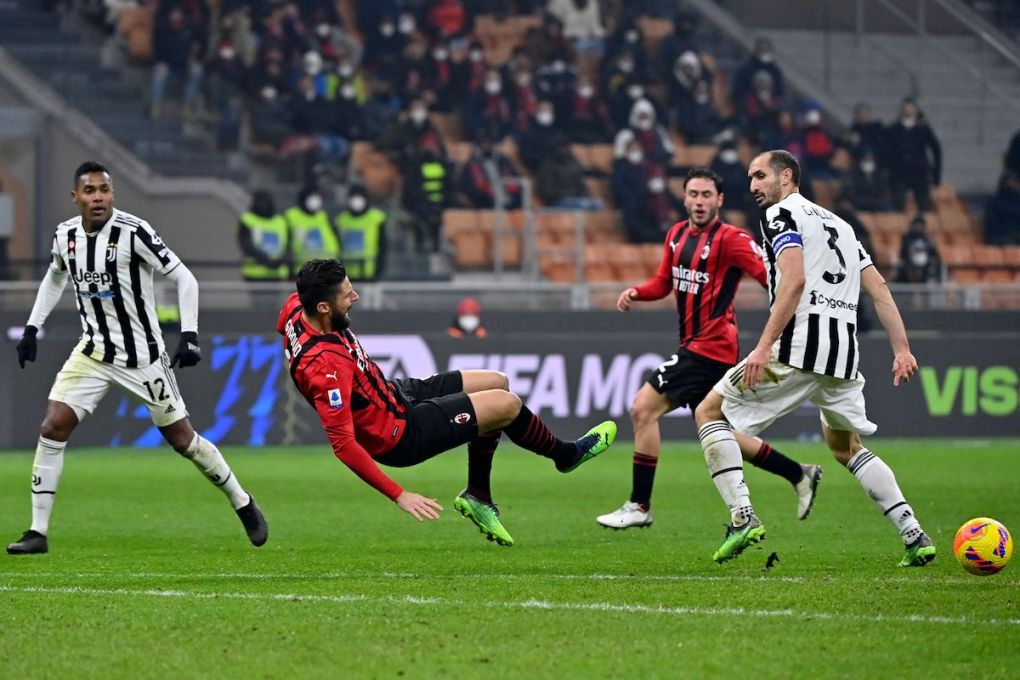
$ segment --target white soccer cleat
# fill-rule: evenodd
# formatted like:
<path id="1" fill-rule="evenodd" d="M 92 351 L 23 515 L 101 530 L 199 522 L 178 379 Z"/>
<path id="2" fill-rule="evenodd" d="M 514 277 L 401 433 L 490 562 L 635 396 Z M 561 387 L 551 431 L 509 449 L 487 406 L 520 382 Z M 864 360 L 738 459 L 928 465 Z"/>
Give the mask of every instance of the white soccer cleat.
<path id="1" fill-rule="evenodd" d="M 820 465 L 801 465 L 804 474 L 803 478 L 794 486 L 798 499 L 797 515 L 799 520 L 803 520 L 807 518 L 812 511 L 816 496 L 818 484 L 820 483 L 823 471 Z"/>
<path id="2" fill-rule="evenodd" d="M 610 513 L 598 516 L 595 520 L 602 526 L 618 530 L 633 527 L 649 527 L 653 522 L 653 517 L 650 510 L 643 510 L 640 504 L 628 500 L 622 507 Z"/>

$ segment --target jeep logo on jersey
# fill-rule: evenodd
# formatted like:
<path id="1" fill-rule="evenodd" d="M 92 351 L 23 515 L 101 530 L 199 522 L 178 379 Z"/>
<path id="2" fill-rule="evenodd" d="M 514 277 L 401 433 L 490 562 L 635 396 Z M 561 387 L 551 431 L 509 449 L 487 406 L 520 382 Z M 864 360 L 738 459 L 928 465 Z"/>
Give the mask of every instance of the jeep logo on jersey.
<path id="1" fill-rule="evenodd" d="M 466 412 L 462 412 L 453 417 L 453 422 L 459 425 L 465 424 L 469 422 L 471 418 L 470 414 Z"/>
<path id="2" fill-rule="evenodd" d="M 438 372 L 432 352 L 427 344 L 419 335 L 366 335 L 360 337 L 361 343 L 389 380 L 432 375 Z"/>
<path id="3" fill-rule="evenodd" d="M 327 392 L 329 406 L 332 409 L 339 409 L 343 407 L 343 403 L 340 391 L 339 389 L 332 389 Z"/>
<path id="4" fill-rule="evenodd" d="M 106 272 L 96 272 L 79 270 L 75 273 L 74 277 L 77 282 L 85 284 L 108 285 L 112 283 L 112 275 Z"/>

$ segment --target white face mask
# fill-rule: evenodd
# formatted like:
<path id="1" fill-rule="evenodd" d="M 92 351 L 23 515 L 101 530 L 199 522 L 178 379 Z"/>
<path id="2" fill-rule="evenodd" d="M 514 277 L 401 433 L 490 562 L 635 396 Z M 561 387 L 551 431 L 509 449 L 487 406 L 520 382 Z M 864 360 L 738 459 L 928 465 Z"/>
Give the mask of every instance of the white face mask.
<path id="1" fill-rule="evenodd" d="M 356 94 L 356 91 L 354 87 L 349 85 L 345 85 L 340 91 L 341 97 L 349 100 L 354 98 Z"/>
<path id="2" fill-rule="evenodd" d="M 448 52 L 444 49 L 438 49 L 433 52 L 433 57 L 438 61 L 445 61 L 448 57 Z"/>
<path id="3" fill-rule="evenodd" d="M 524 87 L 528 87 L 531 83 L 531 75 L 527 73 L 520 73 L 516 78 L 516 82 L 519 86 Z"/>
<path id="4" fill-rule="evenodd" d="M 646 131 L 652 129 L 653 125 L 653 122 L 651 118 L 646 116 L 638 119 L 636 123 L 636 127 L 641 130 Z"/>
<path id="5" fill-rule="evenodd" d="M 477 63 L 481 61 L 483 57 L 483 52 L 480 50 L 473 50 L 469 52 L 469 59 L 473 62 Z"/>
<path id="6" fill-rule="evenodd" d="M 650 191 L 654 193 L 658 193 L 662 192 L 665 188 L 665 181 L 661 178 L 652 178 L 648 183 L 648 187 Z"/>
<path id="7" fill-rule="evenodd" d="M 380 26 L 380 32 L 383 36 L 387 37 L 391 37 L 395 33 L 395 29 L 393 24 L 389 23 L 385 23 Z"/>
<path id="8" fill-rule="evenodd" d="M 759 60 L 763 63 L 767 64 L 771 64 L 774 60 L 774 54 L 771 52 L 766 52 L 759 55 Z"/>
<path id="9" fill-rule="evenodd" d="M 547 110 L 541 110 L 536 115 L 536 120 L 540 125 L 545 126 L 549 126 L 553 124 L 554 118 L 553 113 Z"/>
<path id="10" fill-rule="evenodd" d="M 625 33 L 625 42 L 632 44 L 638 42 L 640 36 L 636 30 L 630 30 Z"/>
<path id="11" fill-rule="evenodd" d="M 619 70 L 624 73 L 629 73 L 633 71 L 634 66 L 633 62 L 629 61 L 619 61 L 618 66 Z"/>
<path id="12" fill-rule="evenodd" d="M 874 173 L 876 169 L 876 164 L 872 161 L 866 161 L 861 163 L 861 169 L 864 173 L 869 174 Z"/>
<path id="13" fill-rule="evenodd" d="M 348 205 L 349 209 L 353 212 L 362 212 L 366 207 L 367 202 L 364 196 L 356 195 L 349 198 Z"/>
<path id="14" fill-rule="evenodd" d="M 642 97 L 644 93 L 643 87 L 639 85 L 636 85 L 628 87 L 627 92 L 628 96 L 632 99 L 636 100 Z"/>
<path id="15" fill-rule="evenodd" d="M 277 92 L 275 88 L 271 86 L 267 86 L 262 89 L 260 94 L 263 100 L 269 102 L 275 101 L 277 97 Z"/>
<path id="16" fill-rule="evenodd" d="M 423 109 L 417 108 L 410 111 L 410 118 L 414 123 L 419 125 L 425 121 L 427 117 L 427 112 Z"/>
<path id="17" fill-rule="evenodd" d="M 821 121 L 821 115 L 819 111 L 815 110 L 809 110 L 805 115 L 805 123 L 810 126 L 818 125 Z"/>
<path id="18" fill-rule="evenodd" d="M 305 199 L 305 208 L 307 213 L 314 213 L 319 211 L 322 207 L 323 202 L 321 197 L 317 195 L 311 195 Z"/>
<path id="19" fill-rule="evenodd" d="M 902 118 L 901 121 L 902 124 L 905 128 L 910 129 L 916 125 L 916 119 L 912 118 Z"/>
<path id="20" fill-rule="evenodd" d="M 626 156 L 628 161 L 633 164 L 640 164 L 643 160 L 643 152 L 639 150 L 629 151 Z"/>
<path id="21" fill-rule="evenodd" d="M 739 158 L 738 152 L 734 149 L 726 149 L 721 151 L 719 155 L 720 159 L 723 163 L 730 164 L 734 164 L 738 162 Z"/>
<path id="22" fill-rule="evenodd" d="M 486 81 L 484 87 L 485 90 L 488 94 L 493 95 L 499 94 L 501 90 L 501 85 L 499 81 Z"/>
<path id="23" fill-rule="evenodd" d="M 236 53 L 234 47 L 222 47 L 219 52 L 220 58 L 224 60 L 231 60 L 235 57 Z"/>
<path id="24" fill-rule="evenodd" d="M 398 21 L 398 31 L 403 34 L 408 34 L 414 31 L 416 26 L 415 19 L 409 15 L 402 15 Z"/>
<path id="25" fill-rule="evenodd" d="M 592 97 L 594 93 L 594 88 L 589 85 L 585 85 L 578 88 L 578 94 L 583 98 L 587 99 Z"/>
<path id="26" fill-rule="evenodd" d="M 322 23 L 317 25 L 316 29 L 316 33 L 319 38 L 324 39 L 330 35 L 331 31 L 330 25 L 326 23 Z"/>
<path id="27" fill-rule="evenodd" d="M 928 253 L 926 248 L 922 247 L 916 247 L 911 249 L 910 258 L 912 264 L 916 267 L 925 267 L 928 263 Z"/>
<path id="28" fill-rule="evenodd" d="M 476 315 L 468 314 L 466 315 L 462 315 L 458 317 L 458 323 L 463 330 L 469 333 L 474 332 L 478 327 L 480 323 L 480 318 Z"/>
<path id="29" fill-rule="evenodd" d="M 354 68 L 352 64 L 345 62 L 339 65 L 337 71 L 340 76 L 347 78 L 354 74 Z"/>

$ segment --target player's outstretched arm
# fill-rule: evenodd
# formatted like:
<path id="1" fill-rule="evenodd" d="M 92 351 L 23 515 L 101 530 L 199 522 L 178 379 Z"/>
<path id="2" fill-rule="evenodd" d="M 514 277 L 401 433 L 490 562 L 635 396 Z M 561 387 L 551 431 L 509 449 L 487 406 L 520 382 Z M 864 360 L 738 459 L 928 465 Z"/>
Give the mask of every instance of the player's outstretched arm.
<path id="1" fill-rule="evenodd" d="M 424 519 L 434 520 L 439 518 L 439 513 L 443 508 L 436 499 L 425 497 L 413 492 L 403 491 L 395 500 L 398 506 L 420 522 Z"/>
<path id="2" fill-rule="evenodd" d="M 873 265 L 861 271 L 861 285 L 865 292 L 873 299 L 875 310 L 880 322 L 887 333 L 894 355 L 892 371 L 894 386 L 898 386 L 901 380 L 908 381 L 917 370 L 917 362 L 910 349 L 905 327 L 901 315 L 884 278 Z"/>

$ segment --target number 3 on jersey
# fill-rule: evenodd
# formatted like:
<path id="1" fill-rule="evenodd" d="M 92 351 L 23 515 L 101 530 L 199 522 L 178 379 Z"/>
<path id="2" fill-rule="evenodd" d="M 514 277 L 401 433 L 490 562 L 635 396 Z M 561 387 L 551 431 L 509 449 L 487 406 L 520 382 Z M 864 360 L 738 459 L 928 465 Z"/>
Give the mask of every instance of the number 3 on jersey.
<path id="1" fill-rule="evenodd" d="M 823 280 L 830 284 L 836 285 L 842 282 L 846 277 L 846 263 L 843 255 L 837 245 L 838 232 L 836 228 L 831 226 L 824 226 L 825 231 L 830 235 L 827 241 L 828 247 L 834 252 L 838 261 L 838 272 L 834 273 L 827 270 L 822 275 Z"/>

